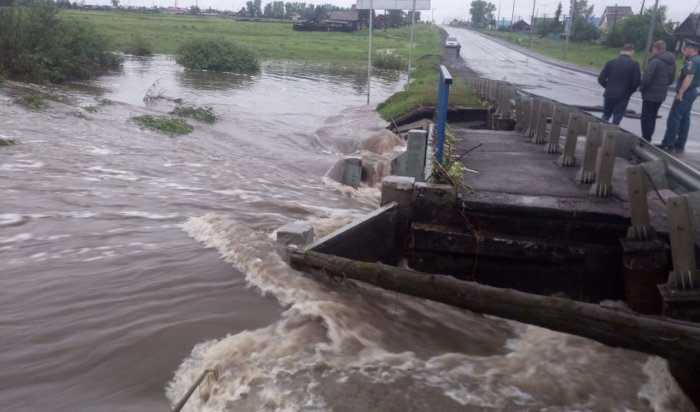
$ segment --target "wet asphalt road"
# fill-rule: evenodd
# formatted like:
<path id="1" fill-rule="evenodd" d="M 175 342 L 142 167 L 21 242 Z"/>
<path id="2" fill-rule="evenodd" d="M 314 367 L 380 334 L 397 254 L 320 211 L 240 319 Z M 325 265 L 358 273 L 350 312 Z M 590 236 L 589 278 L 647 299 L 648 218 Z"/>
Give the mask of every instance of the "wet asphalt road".
<path id="1" fill-rule="evenodd" d="M 597 82 L 595 70 L 581 70 L 573 65 L 567 68 L 567 62 L 558 62 L 556 65 L 528 55 L 505 46 L 479 33 L 467 29 L 444 26 L 448 34 L 457 38 L 461 44 L 461 58 L 470 68 L 487 78 L 507 81 L 520 87 L 527 92 L 549 98 L 566 104 L 582 106 L 603 106 L 603 90 Z M 691 120 L 691 127 L 685 153 L 675 156 L 700 169 L 700 104 L 696 102 Z M 657 120 L 656 129 L 652 142 L 660 143 L 666 128 L 666 119 L 673 97 L 669 92 L 669 96 L 659 112 L 661 118 Z M 641 136 L 640 119 L 624 118 L 620 126 Z M 641 95 L 638 91 L 632 97 L 628 109 L 640 113 L 642 104 Z M 592 114 L 600 117 L 600 112 Z"/>

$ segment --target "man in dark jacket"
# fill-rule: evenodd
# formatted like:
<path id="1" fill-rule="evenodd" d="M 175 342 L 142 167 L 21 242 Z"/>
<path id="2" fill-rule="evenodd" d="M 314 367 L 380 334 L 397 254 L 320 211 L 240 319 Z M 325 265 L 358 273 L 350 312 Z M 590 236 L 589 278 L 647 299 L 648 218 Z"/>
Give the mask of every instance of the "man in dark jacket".
<path id="1" fill-rule="evenodd" d="M 650 142 L 655 129 L 656 119 L 660 106 L 666 99 L 668 88 L 674 82 L 676 68 L 674 55 L 666 50 L 666 44 L 662 39 L 654 43 L 652 49 L 653 55 L 648 62 L 641 81 L 640 88 L 643 101 L 641 119 L 642 138 Z"/>
<path id="2" fill-rule="evenodd" d="M 612 115 L 612 123 L 618 125 L 620 122 L 626 110 L 631 95 L 635 92 L 639 85 L 641 76 L 639 64 L 632 57 L 635 51 L 633 44 L 625 44 L 617 58 L 608 61 L 598 77 L 599 84 L 605 88 L 603 113 L 602 120 L 608 123 Z"/>

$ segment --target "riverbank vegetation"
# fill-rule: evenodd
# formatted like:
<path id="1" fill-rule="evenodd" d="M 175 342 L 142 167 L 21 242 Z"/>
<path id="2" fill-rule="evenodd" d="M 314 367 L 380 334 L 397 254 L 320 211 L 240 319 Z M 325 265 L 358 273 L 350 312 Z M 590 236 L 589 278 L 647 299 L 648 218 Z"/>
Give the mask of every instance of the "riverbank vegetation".
<path id="1" fill-rule="evenodd" d="M 48 103 L 46 99 L 42 94 L 32 92 L 28 94 L 14 99 L 14 103 L 21 105 L 28 108 L 35 109 L 40 109 L 48 106 Z"/>
<path id="2" fill-rule="evenodd" d="M 51 2 L 40 0 L 35 0 L 28 6 L 0 7 L 0 72 L 9 78 L 40 83 L 53 83 L 68 80 L 89 78 L 101 70 L 118 64 L 118 58 L 112 53 L 105 37 L 97 33 L 94 27 L 85 22 L 64 19 L 60 17 L 58 8 Z"/>
<path id="3" fill-rule="evenodd" d="M 187 134 L 193 131 L 193 127 L 183 119 L 178 117 L 144 115 L 131 118 L 135 123 L 142 127 L 172 135 L 182 135 Z"/>
<path id="4" fill-rule="evenodd" d="M 180 117 L 184 117 L 191 118 L 198 121 L 205 123 L 212 124 L 216 122 L 218 118 L 213 112 L 212 108 L 208 107 L 180 106 L 178 106 L 170 113 Z"/>
<path id="5" fill-rule="evenodd" d="M 251 49 L 234 43 L 224 39 L 202 38 L 194 38 L 184 43 L 178 50 L 176 57 L 176 62 L 186 68 L 193 69 L 227 72 L 244 73 L 257 73 L 260 69 L 260 64 L 256 55 Z"/>

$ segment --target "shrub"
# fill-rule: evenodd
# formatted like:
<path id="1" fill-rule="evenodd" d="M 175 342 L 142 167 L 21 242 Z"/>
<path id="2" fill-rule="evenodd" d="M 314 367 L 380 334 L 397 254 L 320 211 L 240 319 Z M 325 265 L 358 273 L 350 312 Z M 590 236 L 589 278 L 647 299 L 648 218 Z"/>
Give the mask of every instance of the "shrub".
<path id="1" fill-rule="evenodd" d="M 40 94 L 33 92 L 29 94 L 15 99 L 14 102 L 23 106 L 34 109 L 39 109 L 47 106 L 48 104 L 45 97 Z"/>
<path id="2" fill-rule="evenodd" d="M 53 3 L 43 0 L 35 0 L 27 7 L 17 6 L 0 8 L 0 69 L 10 77 L 39 83 L 56 82 L 74 79 L 85 79 L 104 69 L 118 64 L 119 60 L 109 49 L 106 39 L 98 34 L 93 27 L 83 22 L 62 20 L 58 15 L 59 10 Z"/>
<path id="3" fill-rule="evenodd" d="M 133 35 L 130 44 L 125 48 L 124 53 L 133 55 L 138 56 L 148 56 L 152 55 L 152 47 L 149 41 L 139 35 Z"/>
<path id="4" fill-rule="evenodd" d="M 260 71 L 260 65 L 258 59 L 251 49 L 222 40 L 206 39 L 194 39 L 189 41 L 181 46 L 176 57 L 176 62 L 190 69 L 195 69 L 244 73 L 252 73 Z"/>
<path id="5" fill-rule="evenodd" d="M 18 143 L 16 140 L 12 139 L 10 139 L 0 138 L 0 147 L 14 145 Z"/>
<path id="6" fill-rule="evenodd" d="M 154 130 L 170 134 L 177 134 L 182 135 L 190 133 L 193 129 L 193 127 L 187 123 L 184 119 L 165 116 L 159 116 L 155 117 L 150 115 L 144 115 L 131 118 L 141 126 Z"/>
<path id="7" fill-rule="evenodd" d="M 373 67 L 381 69 L 396 70 L 403 70 L 407 68 L 407 63 L 399 56 L 394 54 L 384 53 L 377 53 L 373 58 L 372 63 Z"/>
<path id="8" fill-rule="evenodd" d="M 170 113 L 177 116 L 182 117 L 187 117 L 206 123 L 212 124 L 217 120 L 217 116 L 215 115 L 210 107 L 202 107 L 182 106 L 178 106 Z"/>

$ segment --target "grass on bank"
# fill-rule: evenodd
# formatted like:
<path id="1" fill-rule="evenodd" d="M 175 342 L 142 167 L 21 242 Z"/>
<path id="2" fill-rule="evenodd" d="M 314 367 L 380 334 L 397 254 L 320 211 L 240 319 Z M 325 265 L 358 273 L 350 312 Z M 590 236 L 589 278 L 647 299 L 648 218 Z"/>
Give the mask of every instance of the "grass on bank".
<path id="1" fill-rule="evenodd" d="M 112 104 L 112 100 L 105 98 L 101 98 L 96 105 L 92 105 L 84 107 L 84 109 L 88 112 L 93 113 L 97 112 L 101 108 L 106 106 Z"/>
<path id="2" fill-rule="evenodd" d="M 552 57 L 560 60 L 591 67 L 595 69 L 602 69 L 607 61 L 616 57 L 619 53 L 621 49 L 591 42 L 569 42 L 568 50 L 567 52 L 566 41 L 562 39 L 539 38 L 533 35 L 532 42 L 532 50 L 544 55 Z M 518 33 L 509 33 L 493 31 L 482 31 L 482 33 L 505 40 L 522 47 L 529 48 L 529 36 Z M 643 50 L 639 50 L 633 57 L 642 65 L 643 55 Z"/>
<path id="3" fill-rule="evenodd" d="M 40 109 L 48 106 L 48 103 L 45 97 L 38 93 L 32 92 L 28 94 L 14 99 L 14 103 L 18 104 L 31 109 Z"/>
<path id="4" fill-rule="evenodd" d="M 180 117 L 187 117 L 205 123 L 212 124 L 216 122 L 218 118 L 213 112 L 212 108 L 208 107 L 180 106 L 178 106 L 170 113 Z"/>
<path id="5" fill-rule="evenodd" d="M 187 134 L 193 131 L 193 127 L 182 118 L 165 116 L 158 116 L 144 115 L 130 118 L 142 127 L 173 135 L 182 135 Z"/>

